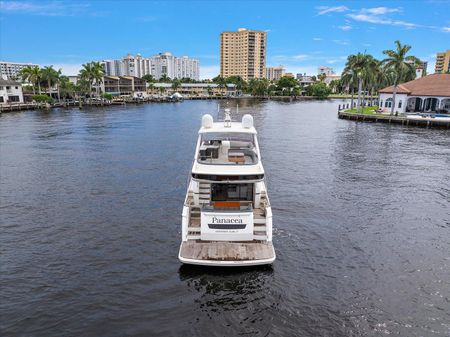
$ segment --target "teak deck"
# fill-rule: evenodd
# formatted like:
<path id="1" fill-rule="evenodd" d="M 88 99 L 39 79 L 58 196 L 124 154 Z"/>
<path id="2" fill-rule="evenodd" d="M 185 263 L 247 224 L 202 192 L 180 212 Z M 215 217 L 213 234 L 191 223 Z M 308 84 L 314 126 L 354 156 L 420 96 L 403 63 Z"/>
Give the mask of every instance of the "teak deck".
<path id="1" fill-rule="evenodd" d="M 271 242 L 209 242 L 187 241 L 182 243 L 180 256 L 187 259 L 229 261 L 252 260 L 256 260 L 269 259 L 274 257 L 274 250 Z"/>

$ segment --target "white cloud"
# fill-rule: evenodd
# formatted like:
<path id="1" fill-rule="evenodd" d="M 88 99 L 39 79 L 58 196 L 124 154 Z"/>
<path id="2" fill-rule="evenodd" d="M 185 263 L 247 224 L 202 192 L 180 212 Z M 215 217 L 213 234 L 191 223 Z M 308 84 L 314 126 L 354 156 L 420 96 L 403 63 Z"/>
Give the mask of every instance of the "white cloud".
<path id="1" fill-rule="evenodd" d="M 313 40 L 316 41 L 322 41 L 323 39 L 322 38 L 314 37 Z"/>
<path id="2" fill-rule="evenodd" d="M 22 14 L 27 14 L 45 16 L 74 16 L 80 14 L 87 14 L 91 16 L 99 16 L 104 14 L 104 13 L 89 11 L 90 7 L 90 4 L 85 2 L 79 2 L 71 3 L 59 1 L 42 1 L 38 2 L 34 1 L 0 1 L 0 7 L 1 11 Z"/>
<path id="3" fill-rule="evenodd" d="M 350 42 L 346 40 L 342 40 L 336 39 L 331 41 L 333 42 L 340 45 L 349 45 L 350 43 Z"/>
<path id="4" fill-rule="evenodd" d="M 379 7 L 373 7 L 375 8 L 362 9 L 363 12 L 366 12 L 375 15 L 383 15 L 389 13 L 400 12 L 400 9 L 398 8 Z"/>
<path id="5" fill-rule="evenodd" d="M 344 31 L 347 31 L 352 29 L 352 26 L 348 25 L 341 25 L 343 26 L 338 26 L 338 28 Z"/>
<path id="6" fill-rule="evenodd" d="M 336 6 L 332 7 L 326 6 L 319 6 L 318 8 L 317 6 L 318 13 L 316 14 L 321 15 L 323 15 L 328 13 L 337 12 L 342 12 L 350 10 L 345 6 Z"/>
<path id="7" fill-rule="evenodd" d="M 211 79 L 215 77 L 220 74 L 220 66 L 218 65 L 211 65 L 209 66 L 200 66 L 200 78 L 203 79 Z"/>
<path id="8" fill-rule="evenodd" d="M 365 22 L 376 24 L 381 24 L 398 26 L 402 26 L 406 28 L 415 28 L 419 26 L 419 25 L 413 23 L 397 20 L 393 20 L 389 18 L 383 18 L 376 15 L 361 14 L 351 14 L 353 13 L 346 15 L 356 21 Z"/>
<path id="9" fill-rule="evenodd" d="M 450 27 L 443 27 L 442 30 L 444 32 L 450 32 Z"/>
<path id="10" fill-rule="evenodd" d="M 295 60 L 304 60 L 309 58 L 309 55 L 304 54 L 300 54 L 298 55 L 294 55 L 293 58 Z"/>

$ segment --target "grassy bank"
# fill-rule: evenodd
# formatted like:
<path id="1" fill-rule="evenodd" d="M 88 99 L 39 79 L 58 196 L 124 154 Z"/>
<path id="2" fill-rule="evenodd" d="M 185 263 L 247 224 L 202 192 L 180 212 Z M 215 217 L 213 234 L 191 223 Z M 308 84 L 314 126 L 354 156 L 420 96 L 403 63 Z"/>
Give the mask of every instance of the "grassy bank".
<path id="1" fill-rule="evenodd" d="M 349 109 L 343 111 L 345 112 L 354 113 L 365 114 L 369 115 L 376 114 L 375 110 L 379 109 L 378 108 L 378 106 L 370 106 L 368 107 L 364 107 L 358 110 L 357 108 Z"/>

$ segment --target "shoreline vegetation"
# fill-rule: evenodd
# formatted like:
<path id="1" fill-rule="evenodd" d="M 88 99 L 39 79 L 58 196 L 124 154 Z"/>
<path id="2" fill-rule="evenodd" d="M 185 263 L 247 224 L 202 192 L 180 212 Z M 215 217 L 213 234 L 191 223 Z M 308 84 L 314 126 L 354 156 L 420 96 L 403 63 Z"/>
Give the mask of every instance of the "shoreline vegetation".
<path id="1" fill-rule="evenodd" d="M 360 53 L 349 55 L 341 78 L 326 82 L 326 74 L 311 77 L 313 83 L 304 87 L 297 79 L 285 75 L 278 80 L 270 81 L 264 78 L 245 81 L 239 76 L 233 76 L 225 78 L 217 76 L 210 80 L 196 81 L 188 78 L 178 79 L 171 79 L 164 74 L 158 81 L 151 75 L 145 75 L 141 78 L 147 82 L 147 93 L 157 83 L 172 83 L 169 90 L 163 89 L 155 98 L 154 94 L 148 101 L 159 102 L 168 101 L 168 92 L 176 92 L 182 83 L 212 83 L 223 89 L 229 84 L 234 84 L 239 96 L 272 99 L 288 99 L 292 100 L 307 99 L 334 99 L 338 98 L 351 99 L 351 107 L 355 107 L 359 111 L 371 104 L 381 88 L 394 85 L 393 104 L 391 114 L 393 114 L 397 86 L 415 78 L 415 69 L 422 63 L 416 56 L 406 56 L 412 46 L 402 45 L 399 41 L 395 41 L 396 49 L 382 51 L 388 57 L 383 60 L 377 60 L 372 55 Z M 63 75 L 61 69 L 57 70 L 50 66 L 40 68 L 36 66 L 25 67 L 20 74 L 20 79 L 29 85 L 23 85 L 24 94 L 32 95 L 32 104 L 46 108 L 73 105 L 75 101 L 80 108 L 84 105 L 100 106 L 121 103 L 134 102 L 134 97 L 115 97 L 108 93 L 101 92 L 101 85 L 105 74 L 101 62 L 91 62 L 82 65 L 76 85 Z M 214 94 L 208 91 L 207 97 L 184 97 L 188 99 L 233 99 L 238 97 Z"/>

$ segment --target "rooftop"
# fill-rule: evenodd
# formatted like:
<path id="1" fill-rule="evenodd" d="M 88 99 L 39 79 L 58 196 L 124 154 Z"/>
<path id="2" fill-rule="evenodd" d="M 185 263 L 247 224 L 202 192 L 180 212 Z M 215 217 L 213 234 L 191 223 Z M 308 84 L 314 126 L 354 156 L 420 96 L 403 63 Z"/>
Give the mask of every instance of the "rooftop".
<path id="1" fill-rule="evenodd" d="M 427 76 L 414 80 L 401 84 L 397 86 L 397 93 L 406 94 L 413 96 L 450 96 L 450 74 L 432 74 Z M 393 93 L 394 86 L 390 86 L 378 91 L 381 93 Z"/>
<path id="2" fill-rule="evenodd" d="M 0 85 L 21 85 L 21 83 L 17 82 L 18 81 L 6 80 L 2 78 L 0 78 Z"/>

